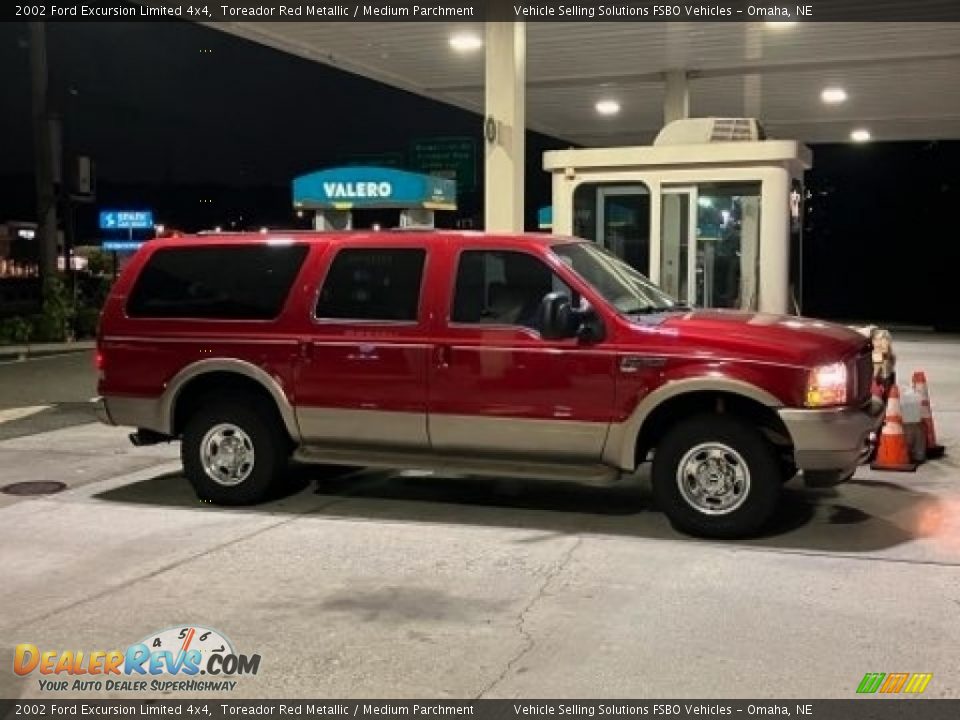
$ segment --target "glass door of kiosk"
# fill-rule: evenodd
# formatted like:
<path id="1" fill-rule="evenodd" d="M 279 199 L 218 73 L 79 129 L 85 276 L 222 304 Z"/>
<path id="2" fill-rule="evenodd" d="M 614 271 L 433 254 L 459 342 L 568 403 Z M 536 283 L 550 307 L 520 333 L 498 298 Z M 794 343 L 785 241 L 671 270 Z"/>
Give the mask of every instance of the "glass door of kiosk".
<path id="1" fill-rule="evenodd" d="M 756 309 L 759 271 L 759 225 L 760 183 L 712 183 L 693 186 L 663 187 L 661 193 L 661 229 L 660 286 L 683 303 L 706 308 Z"/>
<path id="2" fill-rule="evenodd" d="M 702 292 L 699 291 L 698 270 L 702 273 L 702 268 L 698 268 L 696 240 L 697 214 L 696 187 L 679 187 L 663 188 L 661 194 L 660 287 L 684 304 L 693 305 L 701 304 Z M 692 287 L 698 291 L 691 291 Z"/>
<path id="3" fill-rule="evenodd" d="M 631 185 L 615 186 L 611 185 L 598 187 L 596 198 L 596 241 L 629 264 L 644 275 L 649 275 L 650 239 L 650 194 L 644 185 Z"/>

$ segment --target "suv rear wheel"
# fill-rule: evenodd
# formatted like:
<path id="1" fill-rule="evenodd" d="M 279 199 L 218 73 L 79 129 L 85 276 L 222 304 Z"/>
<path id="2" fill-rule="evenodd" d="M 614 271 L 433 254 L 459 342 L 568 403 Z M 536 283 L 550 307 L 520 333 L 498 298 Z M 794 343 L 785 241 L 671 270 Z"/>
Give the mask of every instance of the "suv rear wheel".
<path id="1" fill-rule="evenodd" d="M 675 527 L 684 532 L 704 537 L 731 538 L 755 534 L 769 521 L 777 506 L 783 481 L 780 461 L 774 448 L 755 427 L 737 417 L 728 415 L 701 415 L 680 422 L 665 434 L 655 452 L 652 475 L 655 499 Z"/>
<path id="2" fill-rule="evenodd" d="M 219 397 L 203 403 L 186 423 L 181 446 L 181 455 L 185 473 L 201 499 L 224 505 L 249 505 L 268 499 L 286 468 L 289 455 L 289 444 L 275 417 L 275 411 L 258 398 L 236 397 L 228 401 Z"/>

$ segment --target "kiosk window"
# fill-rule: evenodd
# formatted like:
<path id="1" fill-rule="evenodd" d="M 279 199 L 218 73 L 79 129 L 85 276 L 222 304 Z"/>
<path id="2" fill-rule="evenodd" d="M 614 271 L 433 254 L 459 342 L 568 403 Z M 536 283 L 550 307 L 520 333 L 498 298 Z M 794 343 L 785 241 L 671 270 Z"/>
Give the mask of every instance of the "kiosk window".
<path id="1" fill-rule="evenodd" d="M 755 310 L 758 304 L 760 260 L 759 251 L 761 200 L 761 187 L 759 182 L 749 183 L 702 183 L 698 185 L 696 240 L 696 303 L 704 307 Z"/>
<path id="2" fill-rule="evenodd" d="M 561 292 L 572 298 L 571 290 L 551 269 L 537 258 L 522 252 L 508 251 L 471 251 L 464 251 L 460 257 L 451 321 L 459 323 L 524 326 L 539 331 L 539 310 L 544 296 L 552 291 Z"/>
<path id="3" fill-rule="evenodd" d="M 320 319 L 417 321 L 422 278 L 426 254 L 426 250 L 415 248 L 387 249 L 341 249 L 334 258 L 320 292 L 314 316 Z"/>
<path id="4" fill-rule="evenodd" d="M 649 275 L 651 204 L 649 189 L 642 182 L 611 182 L 607 183 L 582 183 L 575 188 L 573 199 L 573 235 L 592 240 L 616 255 L 642 274 Z"/>

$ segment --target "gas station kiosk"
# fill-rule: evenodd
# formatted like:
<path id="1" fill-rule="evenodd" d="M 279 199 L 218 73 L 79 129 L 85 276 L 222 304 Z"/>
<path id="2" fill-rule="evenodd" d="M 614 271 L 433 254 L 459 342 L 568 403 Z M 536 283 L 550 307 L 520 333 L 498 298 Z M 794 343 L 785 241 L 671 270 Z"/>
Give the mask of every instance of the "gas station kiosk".
<path id="1" fill-rule="evenodd" d="M 314 228 L 320 230 L 342 230 L 353 229 L 355 225 L 354 210 L 399 210 L 398 227 L 434 228 L 434 212 L 438 210 L 456 210 L 456 182 L 450 179 L 381 167 L 350 166 L 323 170 L 300 176 L 293 180 L 293 203 L 296 210 L 315 211 Z"/>
<path id="2" fill-rule="evenodd" d="M 776 313 L 801 312 L 803 172 L 812 166 L 811 150 L 795 140 L 766 140 L 759 124 L 753 119 L 688 118 L 665 125 L 651 146 L 559 150 L 544 153 L 544 167 L 553 177 L 552 233 L 590 238 L 619 256 L 682 302 L 707 308 L 729 308 Z"/>

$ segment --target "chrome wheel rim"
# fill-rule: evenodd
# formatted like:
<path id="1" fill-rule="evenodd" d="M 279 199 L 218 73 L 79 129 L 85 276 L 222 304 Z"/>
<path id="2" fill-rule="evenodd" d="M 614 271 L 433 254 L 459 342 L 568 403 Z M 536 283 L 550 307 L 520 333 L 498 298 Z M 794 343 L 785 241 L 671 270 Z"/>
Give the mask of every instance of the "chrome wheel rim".
<path id="1" fill-rule="evenodd" d="M 698 511 L 708 515 L 722 515 L 732 513 L 745 502 L 750 490 L 750 471 L 742 455 L 730 447 L 721 443 L 711 442 L 696 445 L 684 455 L 678 466 L 676 478 L 679 491 L 686 502 Z"/>
<path id="2" fill-rule="evenodd" d="M 200 458 L 206 474 L 219 485 L 230 487 L 243 483 L 250 475 L 254 467 L 255 455 L 253 443 L 248 434 L 236 425 L 229 423 L 220 423 L 211 428 L 204 436 L 200 445 Z"/>

